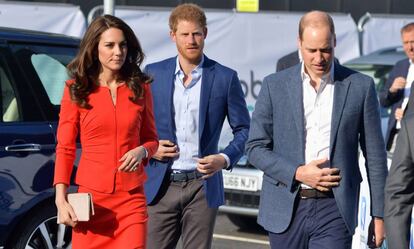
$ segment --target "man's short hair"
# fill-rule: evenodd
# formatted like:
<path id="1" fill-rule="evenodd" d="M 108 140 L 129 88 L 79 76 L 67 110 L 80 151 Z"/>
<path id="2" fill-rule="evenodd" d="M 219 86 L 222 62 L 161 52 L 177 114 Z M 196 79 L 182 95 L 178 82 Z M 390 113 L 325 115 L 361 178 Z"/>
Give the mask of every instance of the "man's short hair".
<path id="1" fill-rule="evenodd" d="M 303 40 L 303 33 L 305 28 L 309 26 L 329 25 L 330 33 L 334 35 L 335 34 L 335 30 L 334 23 L 332 18 L 328 13 L 320 11 L 312 11 L 307 13 L 300 19 L 299 26 L 299 36 L 300 40 Z M 316 13 L 320 13 L 323 18 L 319 18 L 314 20 L 313 19 L 309 20 L 309 14 L 313 14 Z"/>
<path id="2" fill-rule="evenodd" d="M 169 20 L 169 24 L 170 30 L 174 32 L 177 30 L 177 26 L 179 21 L 183 21 L 193 22 L 199 24 L 204 29 L 207 25 L 206 17 L 204 12 L 201 7 L 195 4 L 190 3 L 186 3 L 184 4 L 179 5 L 175 8 L 174 8 L 170 15 Z"/>
<path id="3" fill-rule="evenodd" d="M 414 22 L 410 22 L 412 23 L 409 23 L 405 25 L 401 28 L 401 34 L 405 33 L 406 32 L 410 32 L 414 30 Z"/>

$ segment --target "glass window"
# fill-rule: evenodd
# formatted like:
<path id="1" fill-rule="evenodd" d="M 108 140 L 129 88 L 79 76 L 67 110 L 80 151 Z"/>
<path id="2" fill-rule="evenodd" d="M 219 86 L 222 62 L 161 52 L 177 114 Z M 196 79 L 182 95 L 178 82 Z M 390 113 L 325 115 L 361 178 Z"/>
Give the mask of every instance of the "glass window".
<path id="1" fill-rule="evenodd" d="M 27 66 L 23 66 L 25 72 L 30 76 L 30 71 L 34 70 L 34 74 L 39 78 L 50 103 L 54 106 L 59 106 L 63 94 L 64 84 L 69 77 L 67 73 L 66 67 L 75 56 L 77 51 L 77 47 L 44 45 L 30 45 L 14 44 L 10 46 L 20 62 L 22 62 L 20 66 L 25 65 Z M 26 60 L 31 60 L 27 64 Z"/>
<path id="2" fill-rule="evenodd" d="M 45 54 L 33 54 L 31 57 L 31 61 L 33 65 L 35 70 L 39 77 L 43 86 L 45 89 L 50 101 L 54 105 L 60 105 L 60 101 L 62 97 L 64 86 L 64 82 L 68 79 L 68 75 L 65 66 L 60 62 L 52 57 Z"/>
<path id="3" fill-rule="evenodd" d="M 0 87 L 1 91 L 2 119 L 3 122 L 11 122 L 18 121 L 20 120 L 18 107 L 15 93 L 10 81 L 4 69 L 0 66 Z"/>
<path id="4" fill-rule="evenodd" d="M 24 120 L 33 121 L 57 121 L 60 108 L 60 103 L 63 93 L 65 82 L 69 77 L 67 73 L 66 67 L 75 56 L 78 50 L 75 44 L 59 45 L 47 44 L 11 43 L 9 46 L 13 56 L 16 60 L 16 65 L 21 72 L 18 77 L 19 97 L 26 103 L 22 103 L 23 110 L 22 111 Z M 36 114 L 30 109 L 36 109 Z M 27 95 L 30 89 L 31 96 Z"/>

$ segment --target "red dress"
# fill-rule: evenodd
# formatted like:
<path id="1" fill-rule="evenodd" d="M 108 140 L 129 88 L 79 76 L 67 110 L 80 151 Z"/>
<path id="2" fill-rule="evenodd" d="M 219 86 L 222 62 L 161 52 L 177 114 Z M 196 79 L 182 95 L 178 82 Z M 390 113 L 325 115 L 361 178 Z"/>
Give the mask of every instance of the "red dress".
<path id="1" fill-rule="evenodd" d="M 98 87 L 88 98 L 91 109 L 80 108 L 77 104 L 71 101 L 68 87 L 65 88 L 61 103 L 60 117 L 57 135 L 58 143 L 56 150 L 56 158 L 54 184 L 61 183 L 69 185 L 76 153 L 76 139 L 79 131 L 82 150 L 75 181 L 79 186 L 79 192 L 91 192 L 95 208 L 95 214 L 89 222 L 80 222 L 73 231 L 72 240 L 73 249 L 101 248 L 145 248 L 146 226 L 147 217 L 143 183 L 147 177 L 143 168 L 148 159 L 144 160 L 135 172 L 121 172 L 116 169 L 122 164 L 118 160 L 128 151 L 142 145 L 147 149 L 149 159 L 155 153 L 158 147 L 158 140 L 154 120 L 152 98 L 150 87 L 145 84 L 144 91 L 144 97 L 132 102 L 129 98 L 133 94 L 126 84 L 118 86 L 116 104 L 112 102 L 110 91 L 108 87 Z"/>

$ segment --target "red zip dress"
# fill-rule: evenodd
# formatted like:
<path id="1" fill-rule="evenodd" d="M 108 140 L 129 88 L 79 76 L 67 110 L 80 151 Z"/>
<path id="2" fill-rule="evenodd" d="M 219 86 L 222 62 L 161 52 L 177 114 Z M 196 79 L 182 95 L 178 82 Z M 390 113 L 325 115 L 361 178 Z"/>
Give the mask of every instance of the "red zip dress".
<path id="1" fill-rule="evenodd" d="M 121 172 L 116 169 L 122 164 L 118 161 L 126 152 L 141 145 L 147 149 L 149 159 L 155 153 L 158 147 L 158 140 L 154 121 L 152 97 L 149 85 L 144 86 L 144 96 L 133 102 L 128 98 L 133 94 L 126 84 L 118 86 L 116 103 L 113 104 L 109 88 L 100 86 L 88 98 L 91 109 L 81 108 L 71 100 L 68 87 L 66 86 L 63 94 L 57 136 L 56 160 L 55 167 L 54 184 L 61 183 L 69 185 L 76 153 L 76 139 L 79 132 L 82 150 L 75 181 L 79 186 L 78 192 L 91 192 L 95 208 L 95 215 L 87 222 L 80 222 L 73 230 L 72 243 L 73 249 L 112 248 L 145 248 L 146 226 L 147 216 L 143 184 L 146 178 L 145 172 L 143 168 L 148 159 L 143 160 L 135 172 Z"/>

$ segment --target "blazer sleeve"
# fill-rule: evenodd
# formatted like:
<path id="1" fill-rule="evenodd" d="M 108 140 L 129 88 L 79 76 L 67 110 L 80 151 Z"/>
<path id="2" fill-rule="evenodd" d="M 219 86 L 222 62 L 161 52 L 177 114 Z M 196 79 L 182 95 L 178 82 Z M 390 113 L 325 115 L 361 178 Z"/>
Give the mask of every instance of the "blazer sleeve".
<path id="1" fill-rule="evenodd" d="M 411 87 L 409 99 L 407 106 L 404 112 L 404 116 L 411 114 L 409 113 L 414 113 L 414 84 L 412 84 Z"/>
<path id="2" fill-rule="evenodd" d="M 362 129 L 360 137 L 360 141 L 361 149 L 365 159 L 365 164 L 371 196 L 371 215 L 377 217 L 383 217 L 384 207 L 384 190 L 387 173 L 387 166 L 385 144 L 381 132 L 381 123 L 379 111 L 379 106 L 374 84 L 373 80 L 371 78 L 369 86 L 366 91 L 363 107 L 363 118 Z"/>
<path id="3" fill-rule="evenodd" d="M 143 160 L 143 166 L 147 165 L 150 158 L 154 155 L 158 148 L 158 138 L 156 130 L 153 109 L 153 100 L 150 85 L 146 84 L 144 89 L 145 93 L 144 97 L 145 99 L 145 107 L 143 113 L 143 118 L 141 123 L 140 136 L 140 141 L 142 146 L 146 149 L 148 153 L 147 158 Z"/>
<path id="4" fill-rule="evenodd" d="M 263 171 L 265 175 L 269 176 L 273 179 L 286 185 L 289 189 L 293 191 L 296 184 L 295 175 L 296 169 L 298 165 L 278 152 L 273 150 L 273 128 L 274 130 L 272 103 L 268 77 L 266 77 L 263 82 L 260 92 L 255 105 L 255 109 L 253 113 L 248 140 L 246 144 L 246 151 L 249 162 L 257 168 Z"/>
<path id="5" fill-rule="evenodd" d="M 76 140 L 78 135 L 79 127 L 79 113 L 77 104 L 72 101 L 70 97 L 68 84 L 66 84 L 61 102 L 61 105 L 59 117 L 59 122 L 57 132 L 57 138 L 56 157 L 54 177 L 54 181 L 53 186 L 59 183 L 70 184 L 70 179 L 72 172 L 76 155 Z"/>
<path id="6" fill-rule="evenodd" d="M 412 145 L 414 141 L 412 136 L 408 130 L 414 128 L 412 125 L 414 122 L 411 122 L 411 126 L 407 126 L 407 122 L 404 118 L 402 121 L 402 127 L 399 134 L 395 151 L 393 157 L 392 163 L 389 174 L 387 178 L 385 190 L 385 223 L 387 231 L 387 239 L 390 246 L 392 245 L 395 247 L 400 243 L 405 245 L 397 248 L 409 248 L 409 239 L 411 219 L 411 215 L 413 206 L 414 194 L 414 190 L 412 183 L 414 180 L 414 164 L 412 151 L 413 151 Z M 410 116 L 412 121 L 414 116 Z"/>
<path id="7" fill-rule="evenodd" d="M 389 75 L 389 76 L 379 94 L 379 98 L 381 106 L 386 107 L 384 108 L 389 107 L 400 100 L 403 96 L 403 90 L 400 90 L 395 93 L 391 93 L 389 90 L 393 83 L 395 79 L 399 76 L 398 73 L 398 65 L 395 65 Z"/>
<path id="8" fill-rule="evenodd" d="M 250 125 L 250 119 L 241 85 L 236 73 L 233 72 L 230 85 L 228 89 L 227 96 L 227 116 L 229 124 L 232 130 L 234 135 L 233 139 L 229 144 L 222 152 L 228 156 L 230 160 L 230 164 L 227 168 L 228 170 L 232 168 L 232 166 L 236 164 L 241 157 L 243 155 Z"/>

